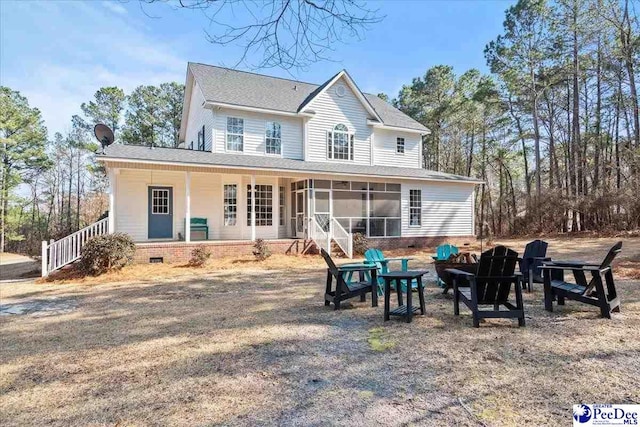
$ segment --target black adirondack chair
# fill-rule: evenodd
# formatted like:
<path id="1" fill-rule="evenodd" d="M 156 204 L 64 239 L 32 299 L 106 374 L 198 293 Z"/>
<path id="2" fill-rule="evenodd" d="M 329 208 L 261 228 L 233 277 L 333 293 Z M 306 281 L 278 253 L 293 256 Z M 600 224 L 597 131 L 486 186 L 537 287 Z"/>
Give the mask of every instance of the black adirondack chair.
<path id="1" fill-rule="evenodd" d="M 480 318 L 517 318 L 519 326 L 525 326 L 525 322 L 522 292 L 522 275 L 514 270 L 519 259 L 517 252 L 503 246 L 498 246 L 483 253 L 480 258 L 476 274 L 454 269 L 447 270 L 452 278 L 454 290 L 454 314 L 459 316 L 459 302 L 462 301 L 473 313 L 473 327 L 479 327 Z M 515 305 L 509 301 L 512 284 L 515 285 Z M 481 306 L 491 306 L 493 309 L 480 309 Z M 459 286 L 462 282 L 466 282 L 468 287 Z M 501 310 L 502 305 L 507 310 Z"/>
<path id="2" fill-rule="evenodd" d="M 620 312 L 620 300 L 617 295 L 611 265 L 614 259 L 622 251 L 622 242 L 618 242 L 611 248 L 601 264 L 597 265 L 577 262 L 570 262 L 556 261 L 546 262 L 541 268 L 544 277 L 545 307 L 546 311 L 553 311 L 553 300 L 557 299 L 558 305 L 565 305 L 565 299 L 573 300 L 599 307 L 602 317 L 611 319 L 611 312 Z M 571 283 L 564 280 L 564 271 L 571 271 L 576 283 Z M 591 280 L 587 282 L 586 273 L 591 273 Z"/>
<path id="3" fill-rule="evenodd" d="M 526 281 L 528 291 L 531 291 L 533 283 L 544 283 L 541 270 L 539 269 L 545 261 L 550 261 L 550 258 L 546 257 L 548 243 L 541 240 L 534 240 L 526 245 L 522 258 L 519 262 L 519 268 Z"/>
<path id="4" fill-rule="evenodd" d="M 354 264 L 342 266 L 336 266 L 329 254 L 323 249 L 321 249 L 321 254 L 327 265 L 327 274 L 325 296 L 325 306 L 329 306 L 333 301 L 335 310 L 339 309 L 342 301 L 359 296 L 361 301 L 365 301 L 367 292 L 372 294 L 372 307 L 377 307 L 377 267 L 372 264 L 368 266 L 364 264 Z M 345 280 L 345 276 L 355 272 L 359 273 L 359 277 L 357 281 L 349 280 Z M 333 284 L 334 278 L 336 284 L 334 291 Z"/>

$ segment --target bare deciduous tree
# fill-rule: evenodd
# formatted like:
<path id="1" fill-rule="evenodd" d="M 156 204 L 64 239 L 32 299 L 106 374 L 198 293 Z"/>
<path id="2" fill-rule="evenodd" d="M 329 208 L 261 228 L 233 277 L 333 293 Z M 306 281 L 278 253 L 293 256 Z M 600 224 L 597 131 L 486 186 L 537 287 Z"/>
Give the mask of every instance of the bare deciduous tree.
<path id="1" fill-rule="evenodd" d="M 315 62 L 332 59 L 329 54 L 335 44 L 344 42 L 348 39 L 359 39 L 370 25 L 380 22 L 383 18 L 376 9 L 369 9 L 364 2 L 353 0 L 264 0 L 260 1 L 244 0 L 179 0 L 178 7 L 202 12 L 209 21 L 210 27 L 205 30 L 207 40 L 214 44 L 238 46 L 243 50 L 235 66 L 243 63 L 253 68 L 267 68 L 280 67 L 287 70 L 304 67 Z M 260 57 L 257 63 L 249 63 L 249 58 L 252 54 Z M 167 0 L 139 0 L 144 3 L 163 3 Z"/>

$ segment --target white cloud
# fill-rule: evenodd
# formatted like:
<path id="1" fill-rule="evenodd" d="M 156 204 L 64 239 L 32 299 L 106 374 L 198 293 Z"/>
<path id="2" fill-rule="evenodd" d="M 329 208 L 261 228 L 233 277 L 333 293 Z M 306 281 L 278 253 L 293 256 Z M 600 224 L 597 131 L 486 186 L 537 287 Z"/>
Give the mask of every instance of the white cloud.
<path id="1" fill-rule="evenodd" d="M 59 8 L 46 12 L 59 19 L 69 12 L 69 7 L 74 8 L 74 24 L 62 27 L 63 34 L 57 33 L 49 53 L 44 57 L 27 51 L 19 58 L 20 64 L 12 73 L 3 72 L 3 84 L 20 91 L 29 99 L 30 105 L 40 109 L 51 137 L 56 132 L 64 132 L 69 129 L 71 116 L 81 112 L 80 105 L 90 100 L 99 88 L 105 86 L 117 86 L 129 93 L 138 85 L 157 84 L 169 81 L 184 81 L 187 60 L 173 53 L 179 46 L 169 46 L 142 30 L 143 26 L 129 15 L 118 13 L 106 14 L 99 4 L 72 2 L 52 5 Z M 103 5 L 111 10 L 113 6 L 123 8 L 118 4 L 104 2 Z"/>
<path id="2" fill-rule="evenodd" d="M 125 15 L 128 13 L 125 7 L 122 5 L 113 0 L 107 0 L 102 2 L 103 6 L 107 9 L 114 13 L 121 15 Z"/>

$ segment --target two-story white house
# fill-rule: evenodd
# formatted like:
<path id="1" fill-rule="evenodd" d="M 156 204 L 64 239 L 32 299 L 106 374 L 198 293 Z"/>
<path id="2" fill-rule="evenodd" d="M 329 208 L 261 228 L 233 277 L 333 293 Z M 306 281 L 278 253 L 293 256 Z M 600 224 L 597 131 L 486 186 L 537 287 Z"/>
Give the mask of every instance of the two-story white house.
<path id="1" fill-rule="evenodd" d="M 273 251 L 299 251 L 313 244 L 320 247 L 338 246 L 348 255 L 351 251 L 351 234 L 364 233 L 374 247 L 422 246 L 452 237 L 467 237 L 474 234 L 474 195 L 478 180 L 422 169 L 422 137 L 430 131 L 375 95 L 363 93 L 345 70 L 319 85 L 194 63 L 188 63 L 183 115 L 180 133 L 181 149 L 113 144 L 98 158 L 107 169 L 110 185 L 109 231 L 129 233 L 138 244 L 138 261 L 176 261 L 185 259 L 196 244 L 209 244 L 216 255 L 250 253 L 253 240 L 258 238 L 267 239 Z"/>

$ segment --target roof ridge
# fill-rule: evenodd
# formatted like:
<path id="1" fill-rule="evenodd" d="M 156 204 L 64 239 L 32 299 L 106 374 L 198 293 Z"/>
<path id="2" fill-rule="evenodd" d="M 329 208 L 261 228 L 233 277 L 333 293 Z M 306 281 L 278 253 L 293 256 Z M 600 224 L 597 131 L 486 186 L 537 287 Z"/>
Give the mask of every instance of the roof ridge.
<path id="1" fill-rule="evenodd" d="M 189 61 L 188 64 L 192 64 L 215 68 L 241 73 L 249 74 L 264 77 L 282 80 L 294 83 L 300 83 L 315 86 L 319 86 L 321 84 L 308 82 L 300 80 L 295 80 L 282 77 L 268 75 L 250 71 L 240 70 L 235 69 L 227 67 L 220 66 Z"/>

